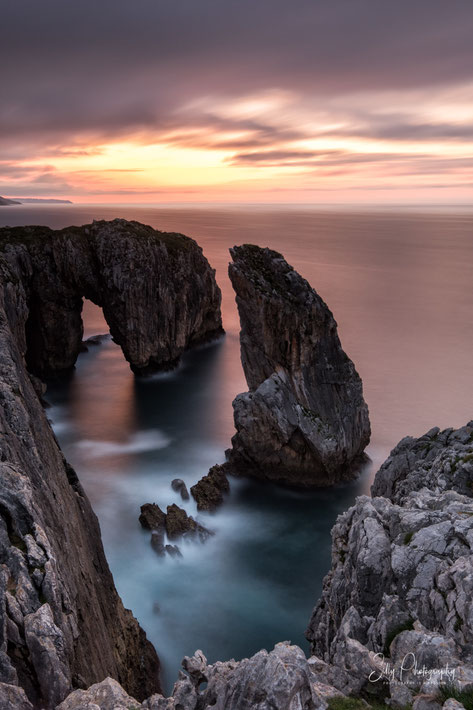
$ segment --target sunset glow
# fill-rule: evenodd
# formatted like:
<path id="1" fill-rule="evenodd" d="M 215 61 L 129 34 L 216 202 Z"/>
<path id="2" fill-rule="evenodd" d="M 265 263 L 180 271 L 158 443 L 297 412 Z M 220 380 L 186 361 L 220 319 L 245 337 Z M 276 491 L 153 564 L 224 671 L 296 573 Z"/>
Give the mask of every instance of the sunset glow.
<path id="1" fill-rule="evenodd" d="M 156 23 L 163 18 L 187 37 L 188 43 L 180 49 L 155 42 L 151 30 L 122 5 L 115 7 L 110 30 L 99 31 L 92 22 L 87 28 L 88 43 L 84 45 L 79 31 L 71 36 L 67 55 L 60 57 L 62 24 L 72 21 L 70 9 L 55 2 L 53 20 L 38 31 L 49 47 L 37 56 L 37 75 L 21 59 L 21 42 L 10 48 L 17 77 L 8 77 L 0 112 L 0 195 L 68 198 L 78 202 L 287 202 L 320 203 L 343 202 L 463 202 L 471 198 L 473 159 L 473 86 L 465 55 L 467 36 L 460 12 L 447 14 L 440 3 L 431 15 L 416 11 L 405 17 L 400 36 L 390 26 L 391 11 L 385 3 L 363 2 L 372 7 L 372 17 L 366 28 L 362 16 L 349 10 L 333 17 L 327 4 L 317 9 L 308 3 L 295 18 L 280 10 L 268 27 L 265 16 L 255 12 L 256 34 L 246 26 L 244 6 L 231 32 L 225 14 L 214 9 L 214 30 L 205 46 L 192 33 L 194 21 L 204 34 L 208 29 L 190 6 L 184 17 L 168 3 L 148 9 Z M 336 62 L 333 57 L 334 47 L 324 39 L 325 28 L 335 22 Z M 439 50 L 454 41 L 448 63 L 439 64 Z M 137 42 L 133 55 L 123 56 L 120 46 Z M 357 47 L 345 55 L 343 46 L 348 35 Z M 9 10 L 13 23 L 22 3 Z M 20 87 L 30 85 L 35 78 L 34 90 L 20 92 Z M 99 17 L 100 9 L 90 6 L 90 13 Z M 34 30 L 26 26 L 25 42 Z M 76 16 L 80 28 L 85 16 Z M 367 45 L 362 33 L 371 35 Z"/>

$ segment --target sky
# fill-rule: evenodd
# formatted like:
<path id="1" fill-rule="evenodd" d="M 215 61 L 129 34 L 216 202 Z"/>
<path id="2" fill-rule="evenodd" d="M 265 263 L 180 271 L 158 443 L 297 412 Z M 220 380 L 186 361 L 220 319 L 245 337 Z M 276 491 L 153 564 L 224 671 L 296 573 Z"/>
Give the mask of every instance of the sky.
<path id="1" fill-rule="evenodd" d="M 0 84 L 0 196 L 65 198 L 78 202 L 162 203 L 181 202 L 464 204 L 473 196 L 473 0 L 168 0 L 41 0 L 17 0 L 0 3 L 0 49 L 2 73 Z"/>

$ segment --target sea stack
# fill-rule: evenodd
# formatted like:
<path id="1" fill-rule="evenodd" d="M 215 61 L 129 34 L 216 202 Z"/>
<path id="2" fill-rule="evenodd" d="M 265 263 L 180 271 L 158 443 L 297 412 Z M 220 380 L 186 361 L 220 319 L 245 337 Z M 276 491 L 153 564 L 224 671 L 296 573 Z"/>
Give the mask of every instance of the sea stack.
<path id="1" fill-rule="evenodd" d="M 320 296 L 276 251 L 252 245 L 244 245 L 230 249 L 233 261 L 229 266 L 229 275 L 235 291 L 241 326 L 240 339 L 242 364 L 250 391 L 237 396 L 233 403 L 236 433 L 232 440 L 232 449 L 227 452 L 231 467 L 236 472 L 291 485 L 307 487 L 327 486 L 352 477 L 370 439 L 370 426 L 367 406 L 363 398 L 362 383 L 353 363 L 342 349 L 333 315 Z"/>

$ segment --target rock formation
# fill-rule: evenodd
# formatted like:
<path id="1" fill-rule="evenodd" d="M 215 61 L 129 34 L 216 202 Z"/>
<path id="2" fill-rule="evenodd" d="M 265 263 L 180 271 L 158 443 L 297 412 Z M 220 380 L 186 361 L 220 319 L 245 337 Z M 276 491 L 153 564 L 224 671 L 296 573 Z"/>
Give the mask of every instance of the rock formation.
<path id="1" fill-rule="evenodd" d="M 230 489 L 229 481 L 225 473 L 225 465 L 215 465 L 210 469 L 208 474 L 198 481 L 195 485 L 191 487 L 191 493 L 197 504 L 198 511 L 212 511 L 222 504 L 224 499 L 224 494 L 228 493 Z"/>
<path id="2" fill-rule="evenodd" d="M 173 556 L 180 555 L 180 550 L 173 545 L 165 545 L 165 534 L 170 541 L 182 538 L 190 539 L 198 538 L 200 542 L 204 542 L 215 533 L 206 528 L 196 521 L 193 517 L 188 515 L 185 510 L 174 504 L 168 506 L 166 514 L 162 511 L 158 505 L 154 503 L 148 503 L 141 506 L 141 513 L 139 519 L 140 523 L 144 528 L 152 531 L 151 541 L 151 545 L 160 557 L 164 555 L 166 551 Z"/>
<path id="3" fill-rule="evenodd" d="M 180 493 L 182 500 L 186 501 L 190 499 L 189 493 L 187 487 L 185 483 L 182 479 L 176 478 L 171 482 L 171 486 L 174 491 Z"/>
<path id="4" fill-rule="evenodd" d="M 333 530 L 332 568 L 325 579 L 322 598 L 314 610 L 307 634 L 315 654 L 345 673 L 345 689 L 356 693 L 374 686 L 369 680 L 374 652 L 386 655 L 393 667 L 399 668 L 407 654 L 413 653 L 418 667 L 455 669 L 454 682 L 459 689 L 473 686 L 473 492 L 473 422 L 456 431 L 434 429 L 418 439 L 407 438 L 400 442 L 376 476 L 372 491 L 375 498 L 361 497 L 352 508 L 340 516 Z M 410 703 L 414 694 L 435 693 L 440 683 L 447 683 L 452 678 L 405 673 L 403 684 L 391 682 L 391 696 L 399 706 Z"/>
<path id="5" fill-rule="evenodd" d="M 20 204 L 20 202 L 15 200 L 13 200 L 0 196 L 0 206 L 4 206 L 16 204 Z"/>
<path id="6" fill-rule="evenodd" d="M 276 252 L 251 245 L 230 249 L 233 261 L 229 267 L 229 274 L 235 291 L 241 324 L 240 342 L 242 363 L 250 391 L 237 396 L 233 404 L 236 433 L 232 440 L 232 448 L 228 453 L 232 468 L 258 477 L 301 486 L 325 486 L 353 476 L 353 467 L 361 458 L 370 436 L 368 410 L 363 398 L 361 381 L 352 362 L 343 351 L 337 333 L 337 325 L 328 307 L 309 284 Z"/>
<path id="7" fill-rule="evenodd" d="M 86 690 L 79 690 L 71 694 L 56 710 L 81 710 L 91 707 L 101 710 L 126 710 L 133 707 L 137 710 L 316 710 L 326 710 L 328 699 L 342 695 L 339 691 L 320 682 L 301 649 L 285 642 L 277 644 L 271 652 L 261 651 L 250 658 L 237 662 L 233 660 L 209 665 L 202 651 L 197 651 L 192 658 L 185 657 L 182 664 L 186 672 L 180 674 L 169 699 L 157 694 L 149 698 L 140 705 L 115 682 L 109 679 Z"/>
<path id="8" fill-rule="evenodd" d="M 76 268 L 81 271 L 80 250 L 75 250 L 73 234 L 38 241 L 38 229 L 25 232 L 18 230 L 2 230 L 2 249 L 0 253 L 0 424 L 2 434 L 0 445 L 0 683 L 9 686 L 1 691 L 0 698 L 13 696 L 20 685 L 36 707 L 53 708 L 74 688 L 85 687 L 110 675 L 119 681 L 130 693 L 142 699 L 159 689 L 159 663 L 155 651 L 129 610 L 125 610 L 115 588 L 103 551 L 98 522 L 73 469 L 64 459 L 39 400 L 40 383 L 29 375 L 24 363 L 32 340 L 32 310 L 39 338 L 44 342 L 48 356 L 46 360 L 33 348 L 38 363 L 64 363 L 75 337 L 66 327 L 75 309 L 80 320 L 80 302 L 71 296 L 76 276 L 67 279 L 62 270 L 74 251 L 77 255 Z M 56 303 L 55 273 L 59 272 L 64 276 L 63 301 Z M 52 322 L 59 342 L 52 348 Z M 64 245 L 65 253 L 56 248 L 56 239 Z M 81 339 L 81 325 L 77 323 L 78 344 Z M 40 296 L 36 290 L 40 283 L 45 287 Z M 52 357 L 62 349 L 64 357 Z"/>
<path id="9" fill-rule="evenodd" d="M 139 223 L 116 219 L 111 222 L 99 221 L 89 225 L 56 231 L 43 227 L 4 228 L 0 230 L 0 248 L 12 271 L 22 284 L 28 315 L 25 331 L 27 363 L 30 371 L 38 375 L 55 373 L 72 368 L 81 349 L 83 329 L 81 317 L 83 298 L 88 298 L 102 308 L 113 338 L 120 346 L 133 371 L 143 373 L 174 367 L 186 348 L 211 340 L 222 333 L 220 306 L 221 295 L 212 270 L 196 242 L 180 234 L 159 232 Z"/>

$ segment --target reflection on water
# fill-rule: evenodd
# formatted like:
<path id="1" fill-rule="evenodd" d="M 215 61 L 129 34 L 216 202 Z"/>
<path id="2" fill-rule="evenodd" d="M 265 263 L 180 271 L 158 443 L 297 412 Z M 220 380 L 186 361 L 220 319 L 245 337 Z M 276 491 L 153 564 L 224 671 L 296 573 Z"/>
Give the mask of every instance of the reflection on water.
<path id="1" fill-rule="evenodd" d="M 211 660 L 245 656 L 285 638 L 304 645 L 303 632 L 330 562 L 330 529 L 337 515 L 359 494 L 367 492 L 374 470 L 404 434 L 420 435 L 432 426 L 460 426 L 470 419 L 473 376 L 472 290 L 473 236 L 471 213 L 344 213 L 307 211 L 215 210 L 75 206 L 55 207 L 20 206 L 0 216 L 10 223 L 47 223 L 55 227 L 118 216 L 137 219 L 162 229 L 177 230 L 196 237 L 215 269 L 223 292 L 223 316 L 227 335 L 221 341 L 188 354 L 177 372 L 146 379 L 135 379 L 111 339 L 81 355 L 75 373 L 67 383 L 51 385 L 47 396 L 54 406 L 48 411 L 66 455 L 76 468 L 101 522 L 106 552 L 120 593 L 143 625 L 162 657 L 168 682 L 174 679 L 181 657 L 200 647 Z M 163 507 L 178 500 L 169 483 L 177 476 L 191 486 L 215 463 L 222 460 L 233 431 L 231 401 L 237 393 L 246 389 L 239 356 L 238 320 L 233 293 L 226 274 L 229 245 L 251 241 L 278 249 L 313 284 L 331 307 L 338 322 L 342 342 L 362 376 L 374 433 L 369 450 L 373 462 L 357 482 L 336 489 L 306 493 L 235 479 L 228 503 L 215 515 L 201 514 L 199 519 L 218 533 L 205 545 L 186 543 L 181 560 L 157 558 L 149 544 L 149 536 L 137 524 L 140 504 L 154 500 Z M 91 304 L 85 304 L 86 336 L 107 331 L 101 313 Z M 192 500 L 184 505 L 190 514 L 197 514 Z"/>

